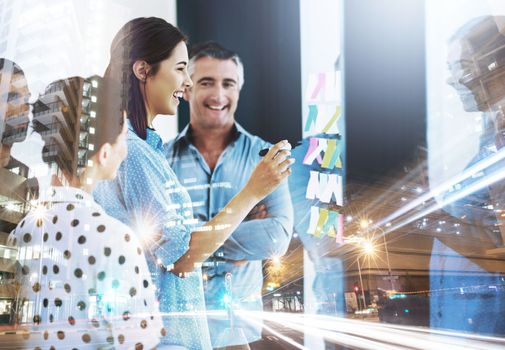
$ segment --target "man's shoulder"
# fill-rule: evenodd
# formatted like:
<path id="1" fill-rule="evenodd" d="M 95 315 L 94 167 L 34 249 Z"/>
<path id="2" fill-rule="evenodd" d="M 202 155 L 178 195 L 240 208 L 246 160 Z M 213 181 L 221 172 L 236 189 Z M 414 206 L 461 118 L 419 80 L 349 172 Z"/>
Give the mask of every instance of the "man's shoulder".
<path id="1" fill-rule="evenodd" d="M 176 143 L 179 139 L 178 138 L 179 134 L 176 137 L 176 138 L 170 140 L 163 145 L 163 149 L 165 156 L 169 156 L 173 151 Z"/>
<path id="2" fill-rule="evenodd" d="M 241 135 L 244 143 L 250 147 L 254 149 L 260 150 L 264 148 L 268 148 L 273 145 L 271 143 L 266 141 L 259 136 L 251 133 L 239 124 L 237 122 L 237 128 Z"/>
<path id="3" fill-rule="evenodd" d="M 170 165 L 172 165 L 174 161 L 175 154 L 189 150 L 188 146 L 189 146 L 187 142 L 185 142 L 185 137 L 189 124 L 172 139 L 163 144 L 163 152 Z"/>
<path id="4" fill-rule="evenodd" d="M 167 151 L 173 149 L 174 146 L 176 141 L 176 138 L 172 139 L 167 142 L 163 145 L 164 150 Z"/>

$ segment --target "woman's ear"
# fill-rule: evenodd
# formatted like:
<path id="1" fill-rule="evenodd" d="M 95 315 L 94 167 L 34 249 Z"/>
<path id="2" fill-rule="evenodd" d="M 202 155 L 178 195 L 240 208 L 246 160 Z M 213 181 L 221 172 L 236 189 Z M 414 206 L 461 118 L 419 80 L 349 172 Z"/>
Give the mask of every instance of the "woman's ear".
<path id="1" fill-rule="evenodd" d="M 149 74 L 150 66 L 146 61 L 141 60 L 137 60 L 133 65 L 133 71 L 137 79 L 141 81 L 145 82 Z"/>
<path id="2" fill-rule="evenodd" d="M 111 148 L 111 144 L 109 143 L 104 143 L 100 148 L 98 152 L 96 153 L 97 157 L 98 165 L 101 166 L 106 166 L 111 154 L 112 149 Z"/>

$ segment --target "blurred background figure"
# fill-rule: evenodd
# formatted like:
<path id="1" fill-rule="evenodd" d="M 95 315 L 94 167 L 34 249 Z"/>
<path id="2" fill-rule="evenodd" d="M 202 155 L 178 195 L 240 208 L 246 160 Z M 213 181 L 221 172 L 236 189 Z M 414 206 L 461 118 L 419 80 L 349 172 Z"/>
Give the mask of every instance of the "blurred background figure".
<path id="1" fill-rule="evenodd" d="M 28 130 L 30 107 L 28 102 L 30 98 L 30 92 L 27 81 L 21 68 L 16 63 L 4 58 L 0 58 L 0 166 L 0 180 L 2 183 L 2 195 L 13 200 L 12 203 L 8 203 L 9 209 L 5 208 L 0 209 L 1 210 L 11 210 L 19 213 L 23 211 L 24 206 L 27 199 L 27 185 L 25 181 L 28 174 L 28 167 L 19 160 L 13 157 L 11 150 L 14 143 L 23 142 L 26 138 Z"/>
<path id="2" fill-rule="evenodd" d="M 482 171 L 466 179 L 456 191 L 464 191 L 484 181 L 489 181 L 483 190 L 477 191 L 445 207 L 446 211 L 469 225 L 467 240 L 438 238 L 434 240 L 430 266 L 430 288 L 433 292 L 430 301 L 430 323 L 431 327 L 455 329 L 483 334 L 505 335 L 505 322 L 501 316 L 505 311 L 505 264 L 502 258 L 505 253 L 505 224 L 503 212 L 505 208 L 505 183 L 499 175 L 505 165 L 503 159 L 493 162 Z M 503 23 L 503 18 L 487 16 L 473 19 L 458 30 L 449 40 L 448 66 L 451 74 L 448 83 L 457 91 L 466 112 L 482 112 L 482 130 L 479 151 L 468 165 L 467 169 L 477 166 L 482 162 L 496 157 L 505 144 L 505 115 L 503 111 L 505 104 L 505 38 L 503 29 L 497 23 Z M 472 271 L 463 277 L 451 275 L 454 270 Z M 495 259 L 476 259 L 481 254 Z M 453 194 L 448 193 L 446 199 Z"/>
<path id="3" fill-rule="evenodd" d="M 72 174 L 79 173 L 86 167 L 89 153 L 94 150 L 90 140 L 99 131 L 94 124 L 97 113 L 98 102 L 103 102 L 107 98 L 98 94 L 98 89 L 101 79 L 97 76 L 93 76 L 86 79 L 75 77 L 58 80 L 49 84 L 33 105 L 33 128 L 42 138 L 44 142 L 42 153 L 43 160 L 50 168 L 49 174 L 61 184 L 67 185 Z"/>
<path id="4" fill-rule="evenodd" d="M 28 130 L 30 107 L 28 102 L 31 95 L 28 86 L 23 70 L 16 63 L 4 58 L 0 58 L 0 137 L 1 141 L 0 148 L 0 194 L 4 198 L 0 212 L 3 226 L 12 227 L 21 219 L 27 209 L 27 203 L 29 199 L 27 182 L 26 180 L 29 170 L 27 166 L 12 155 L 11 150 L 14 143 L 23 142 L 26 138 Z M 12 324 L 14 320 L 13 310 L 15 306 L 16 289 L 14 284 L 8 284 L 8 298 L 13 301 L 7 304 L 11 311 L 2 315 L 2 324 Z M 5 281 L 14 281 L 13 277 L 16 251 L 12 249 L 8 255 L 12 258 L 8 260 L 8 267 L 4 269 L 2 276 Z M 5 244 L 5 239 L 0 243 Z"/>
<path id="5" fill-rule="evenodd" d="M 11 168 L 16 165 L 16 160 L 11 157 L 10 151 L 13 143 L 25 141 L 29 120 L 29 112 L 30 108 L 28 103 L 30 95 L 26 79 L 22 70 L 17 64 L 7 59 L 0 58 L 0 134 L 1 136 L 0 161 L 3 168 Z"/>
<path id="6" fill-rule="evenodd" d="M 30 108 L 29 103 L 30 93 L 25 75 L 21 67 L 14 62 L 4 58 L 0 58 L 0 166 L 0 231 L 8 233 L 12 230 L 25 214 L 28 207 L 29 195 L 27 178 L 29 170 L 28 166 L 13 156 L 11 151 L 13 144 L 23 142 L 27 136 L 28 130 Z M 4 267 L 0 273 L 0 278 L 4 285 L 2 294 L 4 298 L 0 322 L 5 325 L 12 325 L 15 321 L 14 311 L 15 307 L 15 299 L 17 292 L 14 277 L 17 250 L 3 246 Z M 4 245 L 8 234 L 0 235 L 0 244 Z"/>

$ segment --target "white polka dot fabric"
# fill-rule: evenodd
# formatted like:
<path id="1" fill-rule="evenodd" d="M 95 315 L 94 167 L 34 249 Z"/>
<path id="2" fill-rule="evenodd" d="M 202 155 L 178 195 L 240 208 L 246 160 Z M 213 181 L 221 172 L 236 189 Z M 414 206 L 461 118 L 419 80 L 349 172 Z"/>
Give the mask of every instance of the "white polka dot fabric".
<path id="1" fill-rule="evenodd" d="M 128 146 L 128 156 L 119 168 L 117 178 L 113 180 L 101 182 L 93 193 L 95 198 L 109 214 L 133 228 L 140 239 L 151 245 L 147 256 L 148 264 L 157 288 L 166 336 L 161 339 L 161 344 L 180 345 L 192 350 L 211 349 L 210 339 L 205 312 L 201 271 L 198 269 L 185 278 L 180 278 L 166 271 L 166 267 L 174 263 L 188 250 L 190 237 L 195 225 L 190 197 L 185 189 L 180 184 L 164 156 L 161 137 L 148 128 L 146 140 L 140 139 L 129 126 L 127 142 Z"/>
<path id="2" fill-rule="evenodd" d="M 8 244 L 18 248 L 18 260 L 17 277 L 21 285 L 20 297 L 17 301 L 18 321 L 30 331 L 30 335 L 24 337 L 24 349 L 151 349 L 159 343 L 159 339 L 166 331 L 163 327 L 155 294 L 155 288 L 150 276 L 143 249 L 134 233 L 125 225 L 106 214 L 90 195 L 76 188 L 51 187 L 43 206 L 29 213 L 9 236 Z"/>

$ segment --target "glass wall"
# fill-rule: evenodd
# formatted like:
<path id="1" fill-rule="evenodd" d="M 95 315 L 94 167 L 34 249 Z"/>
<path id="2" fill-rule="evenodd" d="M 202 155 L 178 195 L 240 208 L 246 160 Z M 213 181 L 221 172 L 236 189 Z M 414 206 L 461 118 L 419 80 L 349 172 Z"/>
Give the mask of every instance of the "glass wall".
<path id="1" fill-rule="evenodd" d="M 271 208 L 253 209 L 244 219 L 245 227 L 219 248 L 211 259 L 193 265 L 199 278 L 190 290 L 177 288 L 186 275 L 169 272 L 175 267 L 146 253 L 150 268 L 163 269 L 163 273 L 151 275 L 158 285 L 154 309 L 162 305 L 164 296 L 192 296 L 171 309 L 162 307 L 162 315 L 182 322 L 167 330 L 190 341 L 216 337 L 215 348 L 240 345 L 245 349 L 414 349 L 505 348 L 505 275 L 505 150 L 505 5 L 503 1 L 447 0 L 425 0 L 425 42 L 412 42 L 410 47 L 394 47 L 400 32 L 376 41 L 374 48 L 354 46 L 360 62 L 374 68 L 370 50 L 406 50 L 423 47 L 425 56 L 425 81 L 404 81 L 426 87 L 426 114 L 420 122 L 403 115 L 397 128 L 383 128 L 373 116 L 352 115 L 346 105 L 345 82 L 353 79 L 346 70 L 347 57 L 343 40 L 346 22 L 345 0 L 299 0 L 300 70 L 291 74 L 301 76 L 301 101 L 292 101 L 301 109 L 284 128 L 301 128 L 303 136 L 290 152 L 296 160 L 284 191 L 291 199 Z M 0 1 L 0 67 L 0 345 L 12 349 L 28 338 L 25 326 L 48 318 L 51 329 L 62 324 L 69 329 L 81 321 L 64 314 L 69 308 L 104 317 L 85 320 L 91 328 L 131 320 L 132 314 L 127 310 L 111 321 L 107 316 L 119 281 L 111 279 L 107 293 L 98 294 L 94 288 L 73 292 L 64 278 L 82 278 L 90 282 L 107 279 L 104 272 L 88 277 L 86 269 L 76 269 L 67 276 L 35 283 L 40 276 L 56 275 L 70 263 L 71 251 L 45 246 L 48 239 L 60 242 L 65 233 L 41 231 L 39 245 L 23 228 L 25 215 L 31 210 L 39 220 L 63 220 L 43 217 L 51 207 L 38 196 L 52 183 L 71 188 L 67 174 L 81 174 L 93 165 L 90 156 L 98 130 L 96 122 L 98 106 L 108 97 L 101 89 L 113 36 L 126 21 L 140 16 L 158 16 L 175 25 L 176 1 L 28 1 Z M 194 162 L 181 164 L 177 182 L 165 161 L 151 162 L 168 148 L 167 141 L 193 142 L 192 128 L 176 140 L 176 118 L 156 118 L 155 125 L 162 138 L 150 145 L 155 151 L 131 172 L 143 170 L 145 165 L 167 167 L 152 177 L 140 176 L 134 180 L 142 186 L 154 180 L 163 181 L 152 202 L 169 195 L 177 200 L 147 213 L 181 211 L 184 215 L 163 223 L 163 229 L 180 229 L 181 238 L 189 228 L 199 233 L 226 228 L 227 221 L 213 227 L 207 225 L 234 195 L 249 179 L 244 168 L 262 160 L 257 151 L 251 151 L 242 168 L 231 162 L 220 180 L 215 179 L 219 162 L 225 162 L 233 146 L 217 157 L 212 168 L 194 146 L 181 160 Z M 418 143 L 407 159 L 398 160 L 394 169 L 374 174 L 350 174 L 348 164 L 355 153 L 348 153 L 349 130 L 363 128 L 356 120 L 367 120 L 366 127 L 379 129 L 384 144 L 403 132 L 402 123 L 418 123 L 426 141 Z M 34 294 L 43 288 L 69 294 L 73 307 L 63 307 L 58 297 L 21 300 L 19 274 L 29 280 Z M 359 103 L 377 106 L 394 82 L 387 80 L 399 72 L 363 72 L 364 77 L 383 89 Z M 201 105 L 215 113 L 228 109 L 225 85 L 211 105 L 206 99 Z M 221 17 L 212 22 L 224 30 L 237 31 L 240 40 L 261 40 L 248 31 L 247 36 Z M 132 228 L 141 239 L 150 239 L 159 227 L 149 221 Z M 359 155 L 380 147 L 375 140 L 363 138 Z M 96 262 L 94 252 L 80 247 L 89 270 Z M 292 215 L 293 222 L 278 242 L 275 233 Z M 85 226 L 74 220 L 69 223 L 87 232 L 101 214 L 93 213 L 92 222 Z M 27 265 L 41 260 L 55 262 L 33 271 Z M 8 240 L 9 233 L 18 227 L 23 242 Z M 153 318 L 139 320 L 132 329 L 146 329 Z M 277 55 L 252 51 L 247 54 L 262 55 L 265 65 Z M 206 313 L 195 309 L 206 291 Z M 215 322 L 210 331 L 192 316 Z M 230 145 L 247 133 L 236 127 Z M 133 208 L 147 191 L 138 191 L 130 204 Z M 197 322 L 203 333 L 183 333 Z M 396 18 L 406 22 L 408 13 L 392 13 L 391 22 Z M 71 244 L 81 246 L 87 239 L 79 233 Z M 148 287 L 150 282 L 128 274 L 128 278 Z M 114 334 L 116 345 L 123 345 L 124 335 Z M 172 284 L 156 280 L 160 276 L 177 280 Z M 119 241 L 131 242 L 131 235 L 122 233 Z M 50 340 L 66 338 L 58 329 Z M 282 244 L 288 249 L 284 255 L 275 253 Z M 126 258 L 122 255 L 113 262 L 123 266 Z M 370 37 L 376 28 L 361 28 Z M 193 83 L 214 82 L 207 76 Z M 227 1 L 215 0 L 216 6 L 227 6 Z M 124 196 L 110 197 L 124 205 Z M 401 2 L 384 0 L 385 7 Z M 131 252 L 143 257 L 140 246 Z M 89 306 L 78 298 L 87 294 Z M 233 103 L 237 103 L 242 81 L 238 88 Z M 274 106 L 276 101 L 254 101 Z M 180 250 L 190 249 L 190 238 Z M 247 67 L 248 73 L 263 67 Z M 111 246 L 102 253 L 109 258 Z M 182 97 L 178 90 L 170 99 Z M 147 297 L 137 304 L 147 306 Z M 168 335 L 165 327 L 156 333 Z M 383 154 L 390 162 L 395 155 Z M 394 103 L 399 106 L 405 103 L 399 98 Z M 131 298 L 139 291 L 132 287 Z M 388 150 L 405 146 L 398 143 Z"/>
<path id="2" fill-rule="evenodd" d="M 430 192 L 434 200 L 432 206 L 424 209 L 425 213 L 440 211 L 447 219 L 430 224 L 439 234 L 434 237 L 430 265 L 430 326 L 473 333 L 501 336 L 505 335 L 505 324 L 501 320 L 505 287 L 505 270 L 504 239 L 502 223 L 503 200 L 500 189 L 503 185 L 503 163 L 502 159 L 503 117 L 502 107 L 504 96 L 503 84 L 505 7 L 500 1 L 446 1 L 442 2 L 428 1 L 426 5 L 426 39 L 428 112 L 427 119 L 428 163 Z"/>

